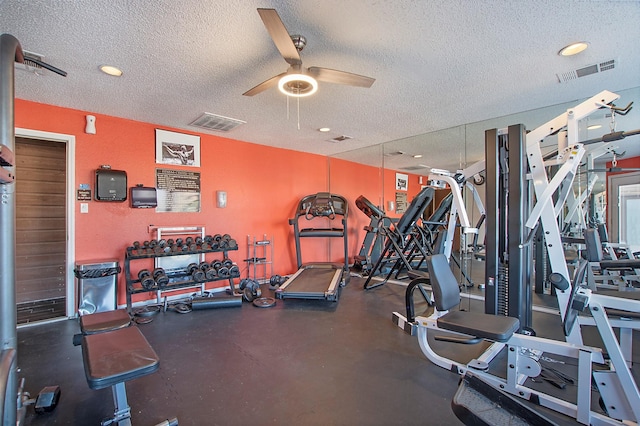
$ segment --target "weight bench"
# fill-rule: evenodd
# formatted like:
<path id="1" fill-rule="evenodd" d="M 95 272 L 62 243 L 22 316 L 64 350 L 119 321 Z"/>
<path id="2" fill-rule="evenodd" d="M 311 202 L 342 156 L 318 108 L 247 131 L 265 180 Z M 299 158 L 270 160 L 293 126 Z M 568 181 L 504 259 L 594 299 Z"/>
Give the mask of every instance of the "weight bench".
<path id="1" fill-rule="evenodd" d="M 113 417 L 102 422 L 103 425 L 116 424 L 120 426 L 131 426 L 130 407 L 127 400 L 125 382 L 139 378 L 157 371 L 159 367 L 159 358 L 137 326 L 131 326 L 131 319 L 126 310 L 117 310 L 80 316 L 80 324 L 81 332 L 80 336 L 85 374 L 89 387 L 94 390 L 111 387 L 115 408 Z M 176 418 L 160 423 L 166 425 L 178 425 Z"/>
<path id="2" fill-rule="evenodd" d="M 73 336 L 73 342 L 74 346 L 80 345 L 82 341 L 82 336 L 106 332 L 128 327 L 131 325 L 131 318 L 126 310 L 119 309 L 119 310 L 100 312 L 80 316 L 79 321 L 81 333 Z"/>

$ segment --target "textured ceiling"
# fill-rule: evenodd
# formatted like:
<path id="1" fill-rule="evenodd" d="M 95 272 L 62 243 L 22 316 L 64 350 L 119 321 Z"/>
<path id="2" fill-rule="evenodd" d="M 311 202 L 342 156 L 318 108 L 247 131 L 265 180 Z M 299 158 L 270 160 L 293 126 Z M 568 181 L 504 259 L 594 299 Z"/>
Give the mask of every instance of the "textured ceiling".
<path id="1" fill-rule="evenodd" d="M 16 97 L 197 132 L 199 128 L 189 126 L 203 111 L 247 121 L 228 133 L 211 132 L 228 138 L 323 155 L 332 155 L 450 127 L 590 97 L 604 89 L 615 91 L 640 86 L 640 1 L 552 0 L 547 1 L 389 0 L 258 1 L 248 0 L 135 0 L 0 0 L 0 31 L 16 36 L 24 49 L 45 55 L 45 61 L 68 72 L 66 79 L 47 72 L 38 75 L 22 71 L 16 73 Z M 255 9 L 276 8 L 289 32 L 305 35 L 308 44 L 301 55 L 305 66 L 320 66 L 371 76 L 377 80 L 370 89 L 321 83 L 317 95 L 288 102 L 275 88 L 253 97 L 241 96 L 246 90 L 287 69 Z M 611 59 L 618 61 L 615 69 L 560 84 L 556 75 Z M 450 148 L 424 152 L 426 165 L 442 167 L 453 158 L 457 164 L 462 154 Z M 556 54 L 561 47 L 581 39 L 591 42 L 589 50 L 568 59 Z M 122 78 L 107 77 L 98 70 L 99 65 L 108 63 L 124 69 Z M 345 134 L 354 138 L 336 144 L 326 140 Z M 329 134 L 317 132 L 319 127 L 331 127 Z M 624 105 L 634 99 L 621 99 Z"/>

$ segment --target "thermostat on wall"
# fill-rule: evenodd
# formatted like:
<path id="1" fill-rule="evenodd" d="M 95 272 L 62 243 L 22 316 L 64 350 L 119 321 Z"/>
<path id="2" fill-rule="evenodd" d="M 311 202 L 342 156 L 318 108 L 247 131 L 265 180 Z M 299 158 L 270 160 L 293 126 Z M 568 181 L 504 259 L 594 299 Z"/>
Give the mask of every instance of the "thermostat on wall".
<path id="1" fill-rule="evenodd" d="M 122 202 L 127 199 L 127 176 L 125 171 L 115 170 L 104 168 L 96 169 L 96 178 L 95 199 L 98 201 L 109 201 Z"/>

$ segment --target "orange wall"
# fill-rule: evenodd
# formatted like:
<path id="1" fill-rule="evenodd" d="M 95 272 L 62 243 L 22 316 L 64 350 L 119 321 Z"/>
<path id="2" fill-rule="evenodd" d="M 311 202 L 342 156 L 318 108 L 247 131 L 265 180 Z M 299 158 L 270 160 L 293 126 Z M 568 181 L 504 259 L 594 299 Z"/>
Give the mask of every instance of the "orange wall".
<path id="1" fill-rule="evenodd" d="M 350 259 L 357 253 L 364 235 L 363 227 L 370 220 L 355 207 L 355 199 L 362 193 L 377 205 L 380 191 L 379 168 L 331 159 L 331 179 L 329 179 L 329 161 L 326 157 L 249 143 L 212 135 L 186 131 L 89 112 L 58 107 L 16 99 L 15 127 L 75 136 L 76 189 L 82 184 L 89 184 L 93 194 L 96 169 L 105 164 L 127 173 L 129 187 L 139 184 L 155 187 L 155 168 L 183 169 L 201 173 L 201 211 L 197 213 L 156 213 L 154 209 L 132 209 L 128 203 L 89 201 L 89 213 L 80 215 L 80 202 L 76 201 L 75 262 L 109 259 L 116 259 L 123 265 L 125 248 L 136 240 L 147 240 L 154 237 L 148 232 L 149 226 L 171 226 L 204 225 L 208 234 L 228 233 L 239 242 L 238 252 L 230 252 L 230 257 L 243 269 L 246 265 L 242 260 L 247 258 L 247 236 L 273 236 L 275 241 L 274 272 L 281 275 L 292 274 L 297 268 L 291 227 L 288 223 L 300 198 L 306 195 L 327 190 L 330 182 L 332 192 L 345 196 L 349 201 L 350 214 L 348 226 Z M 201 136 L 201 168 L 160 165 L 155 164 L 155 128 L 160 128 Z M 303 242 L 303 262 L 339 260 L 342 250 L 339 242 L 307 241 Z M 96 116 L 97 135 L 84 134 L 85 117 L 88 113 Z M 218 189 L 228 193 L 228 205 L 223 210 L 215 207 L 215 194 Z M 124 303 L 124 277 L 121 273 L 119 283 L 119 304 Z M 141 261 L 131 270 L 150 266 Z"/>
<path id="2" fill-rule="evenodd" d="M 617 161 L 616 167 L 623 168 L 640 168 L 640 156 L 635 157 L 619 159 Z M 608 177 L 617 174 L 626 173 L 629 171 L 623 171 L 621 172 L 607 173 L 607 180 L 608 182 Z M 605 164 L 607 168 L 613 167 L 612 163 L 613 162 L 609 161 Z"/>

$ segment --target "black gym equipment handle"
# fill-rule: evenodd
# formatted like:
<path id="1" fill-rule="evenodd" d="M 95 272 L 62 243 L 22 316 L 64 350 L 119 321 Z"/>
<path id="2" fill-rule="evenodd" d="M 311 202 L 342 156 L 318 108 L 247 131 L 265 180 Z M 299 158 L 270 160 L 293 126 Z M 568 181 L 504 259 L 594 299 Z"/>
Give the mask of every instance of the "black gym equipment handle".
<path id="1" fill-rule="evenodd" d="M 31 57 L 27 57 L 23 59 L 25 59 L 28 61 L 32 62 L 46 69 L 62 76 L 64 77 L 68 76 L 66 72 L 60 69 L 37 59 Z"/>

